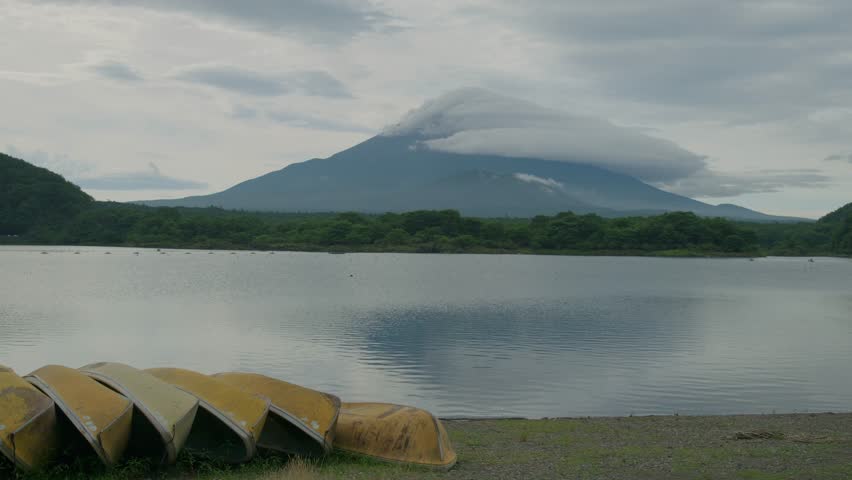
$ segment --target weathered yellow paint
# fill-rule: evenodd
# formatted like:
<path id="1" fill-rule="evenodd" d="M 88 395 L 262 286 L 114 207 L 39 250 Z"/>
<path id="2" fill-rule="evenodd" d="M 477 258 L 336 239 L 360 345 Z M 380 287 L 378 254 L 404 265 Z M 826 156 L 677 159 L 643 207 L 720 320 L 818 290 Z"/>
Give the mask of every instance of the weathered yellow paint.
<path id="1" fill-rule="evenodd" d="M 43 468 L 51 461 L 57 451 L 58 437 L 56 430 L 56 415 L 53 401 L 9 368 L 0 365 L 0 452 L 19 467 L 27 470 Z"/>
<path id="2" fill-rule="evenodd" d="M 272 401 L 272 412 L 281 418 L 291 423 L 320 443 L 323 450 L 327 452 L 331 450 L 334 436 L 334 429 L 340 410 L 340 400 L 335 396 L 289 383 L 284 381 L 258 374 L 248 373 L 219 373 L 215 377 L 249 392 L 265 396 Z M 266 445 L 261 446 L 288 451 L 286 446 Z"/>
<path id="3" fill-rule="evenodd" d="M 249 393 L 213 377 L 189 370 L 173 368 L 156 368 L 145 371 L 179 388 L 184 391 L 193 395 L 200 400 L 200 407 L 205 409 L 227 424 L 234 431 L 238 433 L 245 443 L 246 455 L 242 461 L 248 461 L 254 454 L 269 411 L 270 401 L 264 397 Z"/>
<path id="4" fill-rule="evenodd" d="M 104 386 L 77 370 L 61 366 L 51 365 L 37 370 L 25 378 L 53 399 L 56 405 L 69 419 L 106 465 L 112 465 L 120 460 L 127 446 L 130 435 L 133 409 L 132 404 L 128 399 Z"/>
<path id="5" fill-rule="evenodd" d="M 97 363 L 80 368 L 84 373 L 125 396 L 133 402 L 137 409 L 156 429 L 162 438 L 164 455 L 163 461 L 172 464 L 183 447 L 192 425 L 198 406 L 197 398 L 150 374 L 120 363 Z M 131 434 L 131 441 L 148 441 L 148 438 L 135 439 Z"/>
<path id="6" fill-rule="evenodd" d="M 457 457 L 441 421 L 427 411 L 407 406 L 379 403 L 343 403 L 336 427 L 335 448 L 347 452 L 366 456 L 380 460 L 446 469 L 450 468 L 456 463 Z"/>

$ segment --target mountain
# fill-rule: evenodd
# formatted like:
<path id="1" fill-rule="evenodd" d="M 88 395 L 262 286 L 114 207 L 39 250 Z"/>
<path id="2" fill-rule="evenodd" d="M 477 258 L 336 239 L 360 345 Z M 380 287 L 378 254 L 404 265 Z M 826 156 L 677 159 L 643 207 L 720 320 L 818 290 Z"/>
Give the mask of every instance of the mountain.
<path id="1" fill-rule="evenodd" d="M 408 114 L 406 118 L 383 133 L 325 159 L 314 159 L 294 164 L 211 195 L 139 202 L 156 206 L 217 207 L 248 210 L 314 212 L 340 211 L 397 212 L 425 209 L 455 209 L 469 216 L 492 217 L 502 216 L 525 217 L 569 211 L 607 216 L 647 215 L 673 211 L 691 211 L 699 215 L 756 221 L 792 221 L 797 219 L 771 216 L 733 205 L 714 206 L 653 187 L 625 171 L 660 176 L 683 168 L 694 169 L 704 166 L 701 159 L 671 144 L 599 121 L 563 114 L 480 90 L 464 90 L 443 96 Z M 522 123 L 523 128 L 507 127 L 507 123 L 494 123 L 486 108 L 496 104 L 516 113 L 505 121 Z M 503 137 L 521 136 L 522 140 L 506 142 Z M 571 143 L 564 146 L 562 137 L 571 137 Z M 593 142 L 586 138 L 605 136 Z M 580 152 L 561 155 L 561 151 Z M 637 162 L 628 161 L 633 154 Z M 563 133 L 564 127 L 574 134 Z"/>
<path id="2" fill-rule="evenodd" d="M 92 198 L 75 185 L 67 181 L 61 176 L 46 169 L 34 166 L 22 160 L 0 153 L 0 235 L 21 235 L 34 226 L 59 222 L 71 218 L 93 202 Z"/>

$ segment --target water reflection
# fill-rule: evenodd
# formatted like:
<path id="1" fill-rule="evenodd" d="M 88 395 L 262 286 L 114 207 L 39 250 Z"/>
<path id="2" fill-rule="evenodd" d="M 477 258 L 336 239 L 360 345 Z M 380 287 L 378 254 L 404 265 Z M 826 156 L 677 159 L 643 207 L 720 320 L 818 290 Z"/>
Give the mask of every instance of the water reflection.
<path id="1" fill-rule="evenodd" d="M 161 255 L 153 251 L 82 249 L 81 253 L 0 248 L 0 361 L 25 373 L 49 362 L 78 366 L 98 360 L 122 361 L 143 367 L 177 365 L 210 373 L 227 370 L 255 370 L 332 392 L 348 400 L 378 400 L 416 404 L 449 416 L 537 416 L 852 410 L 852 327 L 851 262 L 840 260 L 767 259 L 755 261 L 561 257 L 279 254 Z"/>

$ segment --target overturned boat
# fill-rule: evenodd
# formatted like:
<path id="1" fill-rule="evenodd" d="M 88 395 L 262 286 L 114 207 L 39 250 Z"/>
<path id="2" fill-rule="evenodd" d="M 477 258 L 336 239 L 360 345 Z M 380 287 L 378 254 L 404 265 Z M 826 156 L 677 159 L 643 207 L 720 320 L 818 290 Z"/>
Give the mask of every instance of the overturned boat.
<path id="1" fill-rule="evenodd" d="M 214 377 L 248 392 L 261 395 L 271 400 L 270 413 L 258 443 L 260 447 L 281 452 L 298 455 L 319 456 L 331 451 L 335 427 L 340 409 L 340 401 L 336 396 L 313 390 L 259 374 L 245 373 L 220 373 Z"/>
<path id="2" fill-rule="evenodd" d="M 18 375 L 12 370 L 0 365 L 0 454 L 6 457 L 17 467 L 26 470 L 42 469 L 55 457 L 58 448 L 57 421 L 54 403 L 51 399 Z"/>
<path id="3" fill-rule="evenodd" d="M 37 370 L 25 377 L 32 384 L 51 398 L 62 413 L 58 418 L 60 441 L 63 445 L 78 445 L 80 435 L 105 465 L 114 465 L 120 460 L 128 444 L 132 423 L 133 405 L 128 399 L 106 387 L 77 370 L 61 366 L 51 365 Z"/>
<path id="4" fill-rule="evenodd" d="M 135 407 L 131 437 L 129 442 L 128 453 L 134 456 L 153 458 L 162 463 L 174 463 L 185 443 L 193 424 L 198 406 L 198 398 L 148 373 L 120 363 L 96 363 L 79 368 L 87 375 L 129 399 Z"/>
<path id="5" fill-rule="evenodd" d="M 269 399 L 254 395 L 213 377 L 189 370 L 173 368 L 156 368 L 144 371 L 196 397 L 199 401 L 199 408 L 185 444 L 185 448 L 199 454 L 231 463 L 239 463 L 249 461 L 256 452 L 256 445 L 265 424 L 269 410 Z"/>
<path id="6" fill-rule="evenodd" d="M 455 465 L 457 457 L 442 423 L 430 413 L 424 410 L 408 406 L 380 403 L 343 403 L 336 427 L 335 448 L 348 453 L 365 456 L 378 460 L 444 469 L 448 469 Z"/>

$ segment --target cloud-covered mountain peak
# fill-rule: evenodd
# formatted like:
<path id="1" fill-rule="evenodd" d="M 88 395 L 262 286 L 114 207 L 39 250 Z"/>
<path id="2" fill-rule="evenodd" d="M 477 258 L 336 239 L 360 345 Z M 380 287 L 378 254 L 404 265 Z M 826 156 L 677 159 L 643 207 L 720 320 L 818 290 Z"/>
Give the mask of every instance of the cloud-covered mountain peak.
<path id="1" fill-rule="evenodd" d="M 438 138 L 445 137 L 468 130 L 474 130 L 515 126 L 527 122 L 537 123 L 558 113 L 525 101 L 496 93 L 487 89 L 475 87 L 467 87 L 450 91 L 427 101 L 421 106 L 410 111 L 397 123 L 386 127 L 381 134 L 388 136 L 400 136 L 415 135 L 428 138 Z M 522 118 L 518 116 L 492 115 L 496 112 L 514 112 L 531 118 Z"/>
<path id="2" fill-rule="evenodd" d="M 384 129 L 383 136 L 415 136 L 421 139 L 417 146 L 451 153 L 533 158 L 594 165 L 654 182 L 665 182 L 687 177 L 705 168 L 704 157 L 691 152 L 667 140 L 650 136 L 636 129 L 618 126 L 605 119 L 573 114 L 503 95 L 481 88 L 463 88 L 454 90 L 426 102 L 422 106 L 407 113 L 399 122 Z"/>

